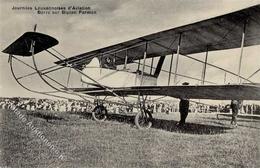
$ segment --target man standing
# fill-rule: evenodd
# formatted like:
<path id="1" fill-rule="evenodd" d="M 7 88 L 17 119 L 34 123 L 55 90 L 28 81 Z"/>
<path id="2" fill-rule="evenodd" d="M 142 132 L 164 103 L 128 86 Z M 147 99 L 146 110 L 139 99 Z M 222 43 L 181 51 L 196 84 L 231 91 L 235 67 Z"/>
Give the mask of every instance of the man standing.
<path id="1" fill-rule="evenodd" d="M 231 100 L 231 106 L 230 106 L 232 110 L 232 117 L 231 124 L 235 126 L 237 126 L 237 118 L 239 110 L 240 109 L 242 105 L 242 101 L 240 100 Z"/>
<path id="2" fill-rule="evenodd" d="M 178 124 L 176 125 L 179 126 L 183 126 L 185 125 L 185 121 L 188 115 L 189 109 L 189 100 L 184 98 L 180 98 L 179 107 L 180 116 L 180 120 Z M 181 85 L 189 85 L 189 83 L 187 82 L 185 82 Z"/>

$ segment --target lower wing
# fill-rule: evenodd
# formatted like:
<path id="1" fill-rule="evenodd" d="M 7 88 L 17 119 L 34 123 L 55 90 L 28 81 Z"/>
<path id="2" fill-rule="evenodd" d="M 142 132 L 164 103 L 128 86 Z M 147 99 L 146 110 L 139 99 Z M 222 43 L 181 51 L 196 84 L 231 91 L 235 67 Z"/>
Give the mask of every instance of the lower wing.
<path id="1" fill-rule="evenodd" d="M 87 94 L 93 96 L 115 96 L 115 94 L 120 96 L 137 95 L 166 96 L 177 98 L 200 99 L 226 100 L 230 100 L 234 99 L 239 100 L 260 100 L 260 86 L 256 85 L 243 84 L 239 85 L 201 85 L 195 86 L 197 85 L 167 86 L 139 86 L 131 87 L 109 88 L 70 88 L 71 91 Z"/>

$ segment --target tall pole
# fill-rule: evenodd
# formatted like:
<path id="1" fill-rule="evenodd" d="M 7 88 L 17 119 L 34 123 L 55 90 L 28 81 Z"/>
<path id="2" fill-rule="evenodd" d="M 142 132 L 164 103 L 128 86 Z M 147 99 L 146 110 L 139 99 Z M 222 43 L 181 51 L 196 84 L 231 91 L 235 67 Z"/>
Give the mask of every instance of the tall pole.
<path id="1" fill-rule="evenodd" d="M 177 50 L 176 64 L 175 68 L 174 83 L 175 84 L 177 84 L 177 78 L 178 68 L 179 56 L 180 50 L 181 38 L 181 34 L 180 32 L 179 39 Z"/>
<path id="2" fill-rule="evenodd" d="M 170 66 L 168 80 L 168 87 L 170 84 L 171 76 L 172 70 L 172 66 L 174 53 L 172 53 L 171 57 Z"/>
<path id="3" fill-rule="evenodd" d="M 141 75 L 141 81 L 140 85 L 142 86 L 143 82 L 143 78 L 145 67 L 146 58 L 147 54 L 147 47 L 148 43 L 146 41 L 144 55 L 143 59 L 143 63 Z"/>
<path id="4" fill-rule="evenodd" d="M 206 73 L 206 69 L 208 56 L 208 47 L 207 45 L 206 54 L 205 60 L 204 64 L 202 74 L 201 84 L 204 85 Z"/>
<path id="5" fill-rule="evenodd" d="M 245 20 L 242 34 L 241 47 L 241 49 L 239 61 L 238 74 L 238 84 L 241 84 L 240 74 L 241 72 L 241 68 L 243 53 L 244 44 L 245 38 L 246 24 L 246 22 Z"/>

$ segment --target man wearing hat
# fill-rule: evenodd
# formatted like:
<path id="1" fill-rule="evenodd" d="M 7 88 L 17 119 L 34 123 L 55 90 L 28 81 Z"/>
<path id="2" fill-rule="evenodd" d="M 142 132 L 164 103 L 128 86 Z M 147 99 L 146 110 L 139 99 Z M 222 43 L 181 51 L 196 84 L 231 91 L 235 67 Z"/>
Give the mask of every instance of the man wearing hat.
<path id="1" fill-rule="evenodd" d="M 180 98 L 179 107 L 180 116 L 180 120 L 178 124 L 176 125 L 179 126 L 183 126 L 185 125 L 185 121 L 188 115 L 189 109 L 189 100 L 185 98 Z M 181 84 L 183 85 L 189 85 L 189 83 L 188 82 L 184 82 L 184 83 Z"/>

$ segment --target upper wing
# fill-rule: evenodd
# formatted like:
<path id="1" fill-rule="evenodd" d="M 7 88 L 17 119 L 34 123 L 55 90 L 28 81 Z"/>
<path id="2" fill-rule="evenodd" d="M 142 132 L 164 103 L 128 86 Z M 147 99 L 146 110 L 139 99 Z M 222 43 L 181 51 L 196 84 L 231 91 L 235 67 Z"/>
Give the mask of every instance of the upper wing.
<path id="1" fill-rule="evenodd" d="M 94 96 L 116 96 L 112 93 L 114 93 L 120 96 L 135 95 L 156 95 L 154 96 L 163 95 L 178 98 L 201 99 L 225 100 L 230 100 L 234 99 L 241 100 L 260 100 L 260 86 L 254 85 L 218 85 L 188 86 L 182 85 L 180 86 L 142 86 L 134 87 L 110 88 L 110 91 L 106 89 L 98 88 L 71 88 L 70 90 Z"/>
<path id="2" fill-rule="evenodd" d="M 147 49 L 147 58 L 169 55 L 169 54 L 176 53 L 178 44 L 178 40 L 181 32 L 182 35 L 180 47 L 180 54 L 184 55 L 205 52 L 207 47 L 209 51 L 228 49 L 240 47 L 242 34 L 244 27 L 244 23 L 246 22 L 245 42 L 243 46 L 260 45 L 260 5 L 255 6 L 238 11 L 199 22 L 179 27 L 159 32 L 121 43 L 103 48 L 77 55 L 56 63 L 64 66 L 65 62 L 71 64 L 76 68 L 81 69 L 84 64 L 94 57 L 99 57 L 103 63 L 106 59 L 106 57 L 114 57 L 115 64 L 118 65 L 124 64 L 126 55 L 127 54 L 128 58 L 127 63 L 131 63 L 135 60 L 142 59 L 146 46 L 146 42 L 148 42 Z"/>
<path id="3" fill-rule="evenodd" d="M 36 54 L 42 51 L 54 46 L 58 44 L 58 41 L 54 38 L 48 35 L 36 32 L 26 32 L 24 34 L 11 44 L 5 49 L 2 51 L 5 53 L 15 55 L 26 56 L 30 56 L 32 55 L 31 48 L 32 41 L 36 42 L 35 43 L 34 48 L 34 54 Z"/>

